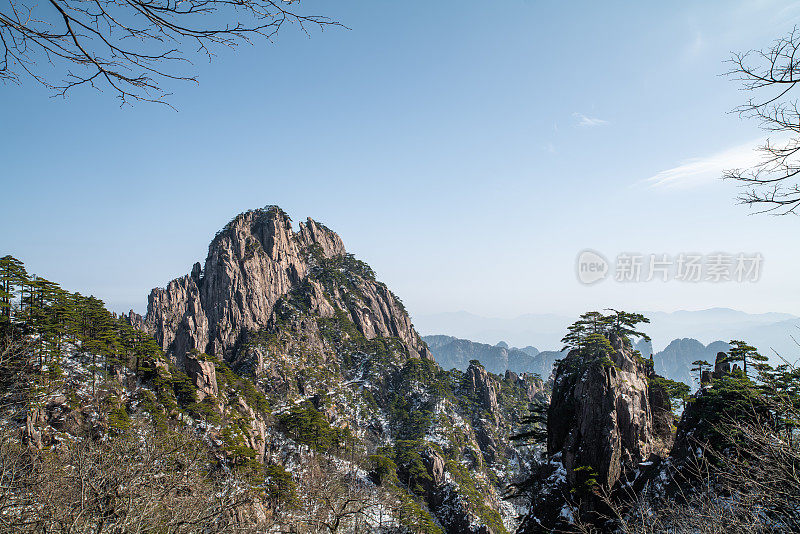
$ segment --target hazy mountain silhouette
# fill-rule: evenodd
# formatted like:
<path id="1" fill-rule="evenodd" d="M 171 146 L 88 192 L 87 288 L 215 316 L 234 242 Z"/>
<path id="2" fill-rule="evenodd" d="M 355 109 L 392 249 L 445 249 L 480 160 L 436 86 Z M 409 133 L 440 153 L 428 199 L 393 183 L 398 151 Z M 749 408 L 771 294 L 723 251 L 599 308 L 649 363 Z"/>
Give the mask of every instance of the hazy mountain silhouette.
<path id="1" fill-rule="evenodd" d="M 784 313 L 770 313 L 752 314 L 727 308 L 712 308 L 707 310 L 664 312 L 642 312 L 652 321 L 644 330 L 653 338 L 653 347 L 656 352 L 663 350 L 675 339 L 692 338 L 705 345 L 720 340 L 743 339 L 754 345 L 764 354 L 776 360 L 775 351 L 793 363 L 800 355 L 800 348 L 792 338 L 800 339 L 800 317 Z M 512 346 L 522 346 L 533 345 L 542 350 L 557 350 L 561 348 L 560 340 L 576 317 L 556 314 L 527 314 L 512 318 L 485 317 L 467 312 L 461 311 L 415 316 L 414 323 L 421 335 L 442 334 L 493 345 L 502 340 Z"/>

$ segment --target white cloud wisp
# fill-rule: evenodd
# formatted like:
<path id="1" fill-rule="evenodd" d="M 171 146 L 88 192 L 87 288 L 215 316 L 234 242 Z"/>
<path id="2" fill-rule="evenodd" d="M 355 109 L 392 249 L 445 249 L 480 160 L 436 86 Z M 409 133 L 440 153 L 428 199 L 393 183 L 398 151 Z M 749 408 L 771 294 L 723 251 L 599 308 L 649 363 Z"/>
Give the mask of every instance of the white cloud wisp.
<path id="1" fill-rule="evenodd" d="M 684 161 L 678 166 L 661 171 L 654 175 L 641 181 L 650 188 L 691 188 L 710 183 L 722 176 L 725 170 L 752 167 L 762 161 L 763 156 L 755 148 L 764 144 L 765 139 L 759 139 L 744 144 L 738 145 L 704 157 L 694 158 Z"/>
<path id="2" fill-rule="evenodd" d="M 590 117 L 585 115 L 581 113 L 576 112 L 572 115 L 577 119 L 579 127 L 591 128 L 608 124 L 608 121 L 594 117 Z"/>

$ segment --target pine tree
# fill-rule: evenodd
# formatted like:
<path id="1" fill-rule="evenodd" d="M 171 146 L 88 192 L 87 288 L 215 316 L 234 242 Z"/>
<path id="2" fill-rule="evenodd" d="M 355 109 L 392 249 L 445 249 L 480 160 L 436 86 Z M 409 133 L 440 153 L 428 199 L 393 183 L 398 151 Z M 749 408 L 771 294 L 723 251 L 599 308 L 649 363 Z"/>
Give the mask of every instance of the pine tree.
<path id="1" fill-rule="evenodd" d="M 509 439 L 513 441 L 540 443 L 546 442 L 547 438 L 547 417 L 548 403 L 538 400 L 531 403 L 529 407 L 530 413 L 521 419 L 520 424 L 523 428 L 527 428 L 527 430 L 511 435 Z"/>
<path id="2" fill-rule="evenodd" d="M 662 388 L 668 397 L 673 410 L 677 410 L 680 403 L 684 408 L 690 392 L 690 388 L 687 384 L 656 375 L 649 379 L 650 385 Z"/>
<path id="3" fill-rule="evenodd" d="M 28 280 L 28 276 L 23 264 L 24 263 L 9 255 L 0 258 L 0 324 L 9 324 L 13 319 L 13 302 L 21 288 Z"/>
<path id="4" fill-rule="evenodd" d="M 90 354 L 92 358 L 92 394 L 96 398 L 97 371 L 102 370 L 107 370 L 108 361 L 118 353 L 119 343 L 114 328 L 114 321 L 112 315 L 104 306 L 102 301 L 94 297 L 78 297 L 78 322 L 76 329 L 82 352 Z M 102 367 L 98 366 L 98 356 L 103 363 Z"/>
<path id="5" fill-rule="evenodd" d="M 586 344 L 587 340 L 590 335 L 601 335 L 605 333 L 606 321 L 601 313 L 594 311 L 583 313 L 578 320 L 568 327 L 568 334 L 561 340 L 565 345 L 562 351 L 572 348 L 581 349 Z"/>
<path id="6" fill-rule="evenodd" d="M 695 371 L 697 374 L 697 381 L 701 388 L 702 386 L 702 375 L 705 368 L 711 369 L 711 364 L 704 360 L 697 360 L 691 363 L 693 367 L 689 370 L 694 373 Z"/>
<path id="7" fill-rule="evenodd" d="M 651 321 L 642 314 L 625 312 L 612 309 L 607 309 L 612 312 L 612 315 L 606 316 L 604 318 L 608 325 L 608 332 L 624 340 L 630 340 L 632 337 L 644 339 L 646 341 L 651 341 L 651 338 L 643 332 L 637 330 L 636 326 L 641 323 L 648 323 Z"/>
<path id="8" fill-rule="evenodd" d="M 738 340 L 730 340 L 731 349 L 727 358 L 727 361 L 736 363 L 737 362 L 742 362 L 742 369 L 745 375 L 748 376 L 748 361 L 753 362 L 753 364 L 762 364 L 768 361 L 768 358 L 759 354 L 756 348 L 747 344 L 746 342 Z"/>
<path id="9" fill-rule="evenodd" d="M 609 315 L 604 315 L 599 312 L 593 311 L 585 313 L 574 323 L 568 327 L 568 334 L 561 340 L 565 345 L 561 350 L 585 348 L 591 336 L 594 344 L 601 343 L 600 336 L 610 340 L 612 335 L 622 340 L 625 345 L 630 346 L 630 338 L 635 337 L 650 341 L 650 337 L 636 328 L 639 323 L 650 323 L 648 319 L 642 314 L 632 313 L 610 309 L 613 313 Z M 590 350 L 589 353 L 597 352 L 597 350 Z"/>

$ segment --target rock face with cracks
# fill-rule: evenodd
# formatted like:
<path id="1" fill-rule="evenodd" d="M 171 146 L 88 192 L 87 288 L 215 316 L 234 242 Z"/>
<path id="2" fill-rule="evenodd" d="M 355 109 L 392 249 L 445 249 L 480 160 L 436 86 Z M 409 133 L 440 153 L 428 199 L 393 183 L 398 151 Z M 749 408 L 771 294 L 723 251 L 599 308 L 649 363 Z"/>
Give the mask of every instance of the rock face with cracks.
<path id="1" fill-rule="evenodd" d="M 589 476 L 605 490 L 612 491 L 620 485 L 635 479 L 640 463 L 665 453 L 665 442 L 670 440 L 671 426 L 658 419 L 669 409 L 669 399 L 661 390 L 653 391 L 650 384 L 655 375 L 651 361 L 641 358 L 629 344 L 612 335 L 610 340 L 613 352 L 601 357 L 585 356 L 574 350 L 560 362 L 555 372 L 551 403 L 548 412 L 547 459 L 541 463 L 534 479 L 537 489 L 530 511 L 521 528 L 521 532 L 544 532 L 567 527 L 573 510 L 582 513 L 593 506 L 591 498 L 570 509 L 573 498 L 585 489 L 581 486 Z"/>
<path id="2" fill-rule="evenodd" d="M 569 483 L 575 482 L 574 469 L 580 466 L 588 466 L 594 469 L 605 486 L 610 488 L 620 479 L 625 469 L 633 467 L 650 455 L 655 436 L 648 384 L 648 366 L 617 340 L 609 362 L 600 361 L 582 362 L 577 354 L 571 353 L 558 368 L 553 389 L 553 399 L 548 415 L 548 454 L 561 452 Z"/>
<path id="3" fill-rule="evenodd" d="M 315 261 L 345 257 L 346 251 L 339 235 L 311 219 L 299 224 L 299 231 L 294 232 L 289 217 L 276 206 L 240 214 L 224 227 L 211 242 L 204 265 L 195 264 L 191 273 L 171 281 L 166 287 L 153 289 L 149 297 L 147 313 L 143 319 L 131 313 L 132 320 L 154 336 L 165 351 L 179 366 L 183 366 L 185 357 L 192 349 L 231 361 L 244 344 L 248 332 L 256 332 L 268 326 L 273 319 L 274 306 L 280 298 L 307 281 Z M 414 356 L 429 358 L 430 352 L 414 330 L 409 317 L 399 300 L 382 284 L 365 278 L 360 285 L 357 299 L 347 299 L 338 288 L 330 295 L 324 295 L 321 285 L 314 280 L 309 283 L 310 304 L 320 316 L 331 317 L 337 304 L 346 309 L 354 324 L 367 339 L 378 337 L 396 337 L 402 340 Z"/>

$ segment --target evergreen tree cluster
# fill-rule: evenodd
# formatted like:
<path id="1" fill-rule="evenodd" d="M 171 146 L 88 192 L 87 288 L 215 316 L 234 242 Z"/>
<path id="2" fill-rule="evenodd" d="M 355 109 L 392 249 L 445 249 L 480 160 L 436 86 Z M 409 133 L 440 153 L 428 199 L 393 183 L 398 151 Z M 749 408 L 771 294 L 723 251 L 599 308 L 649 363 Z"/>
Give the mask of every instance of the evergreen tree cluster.
<path id="1" fill-rule="evenodd" d="M 92 387 L 94 391 L 96 376 L 117 372 L 125 366 L 135 371 L 147 362 L 161 356 L 162 350 L 151 336 L 135 329 L 124 319 L 108 311 L 101 299 L 67 291 L 54 282 L 28 273 L 23 263 L 10 255 L 0 258 L 0 345 L 11 356 L 10 346 L 16 341 L 25 339 L 26 351 L 13 351 L 13 358 L 32 356 L 41 380 L 56 381 L 62 374 L 61 368 L 65 354 L 91 354 Z"/>
<path id="2" fill-rule="evenodd" d="M 690 399 L 691 409 L 685 415 L 692 420 L 686 425 L 695 429 L 696 435 L 694 439 L 709 446 L 716 451 L 724 451 L 739 445 L 744 427 L 758 427 L 760 433 L 766 433 L 794 448 L 797 442 L 797 429 L 800 416 L 800 369 L 787 363 L 774 367 L 768 363 L 768 358 L 760 354 L 756 348 L 740 340 L 730 340 L 731 350 L 723 361 L 734 364 L 730 371 L 715 372 L 712 379 L 701 384 L 701 389 Z M 701 378 L 704 370 L 713 368 L 708 362 L 697 360 L 692 370 Z"/>
<path id="3" fill-rule="evenodd" d="M 568 327 L 568 332 L 561 341 L 565 344 L 562 350 L 574 349 L 579 351 L 582 355 L 602 355 L 612 352 L 610 340 L 614 338 L 620 339 L 625 346 L 631 347 L 630 338 L 639 338 L 649 341 L 650 337 L 638 329 L 639 323 L 650 323 L 649 319 L 641 314 L 615 310 L 609 310 L 610 314 L 593 311 L 582 314 L 578 320 Z"/>
<path id="4" fill-rule="evenodd" d="M 323 414 L 310 402 L 305 402 L 291 408 L 279 416 L 279 421 L 283 427 L 296 442 L 307 445 L 316 450 L 325 451 L 344 446 L 352 437 L 347 429 L 337 428 L 331 426 Z"/>

